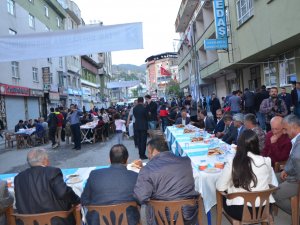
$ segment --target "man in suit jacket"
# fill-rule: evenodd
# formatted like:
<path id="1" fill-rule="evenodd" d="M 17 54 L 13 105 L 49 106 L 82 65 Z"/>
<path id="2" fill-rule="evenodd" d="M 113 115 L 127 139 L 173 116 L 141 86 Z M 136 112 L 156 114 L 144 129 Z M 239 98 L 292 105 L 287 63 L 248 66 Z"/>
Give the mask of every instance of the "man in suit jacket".
<path id="1" fill-rule="evenodd" d="M 181 111 L 181 115 L 178 119 L 177 117 L 175 124 L 177 125 L 178 124 L 188 125 L 190 123 L 190 119 L 187 115 L 187 112 L 185 108 L 184 107 Z"/>
<path id="2" fill-rule="evenodd" d="M 154 138 L 148 142 L 148 155 L 150 160 L 145 167 L 141 168 L 134 190 L 134 196 L 140 204 L 146 204 L 151 199 L 170 201 L 173 200 L 197 198 L 199 194 L 195 190 L 195 184 L 191 164 L 191 160 L 187 157 L 176 156 L 170 151 L 169 151 L 167 143 L 161 138 Z M 183 215 L 186 221 L 186 224 L 195 224 L 194 220 L 197 215 L 197 207 L 187 207 L 183 207 Z M 155 224 L 153 212 L 151 207 L 147 207 L 146 212 L 147 224 L 151 225 Z"/>
<path id="3" fill-rule="evenodd" d="M 2 180 L 0 180 L 0 225 L 5 225 L 7 224 L 5 214 L 5 210 L 8 206 L 12 205 L 14 200 L 13 196 L 9 193 L 6 181 Z"/>
<path id="4" fill-rule="evenodd" d="M 213 118 L 207 116 L 207 111 L 205 110 L 201 110 L 199 113 L 200 120 L 201 119 L 203 119 L 205 128 L 205 131 L 209 132 L 207 133 L 212 133 L 214 131 L 215 127 L 215 123 Z"/>
<path id="5" fill-rule="evenodd" d="M 289 115 L 291 112 L 290 107 L 291 109 L 292 103 L 292 99 L 291 94 L 287 93 L 286 94 L 286 89 L 285 87 L 281 87 L 281 93 L 277 96 L 285 102 L 288 112 Z"/>
<path id="6" fill-rule="evenodd" d="M 143 106 L 144 101 L 143 97 L 139 97 L 138 100 L 138 104 L 134 107 L 133 112 L 133 114 L 135 118 L 134 128 L 136 137 L 137 144 L 138 146 L 140 159 L 147 159 L 147 156 L 145 155 L 147 139 L 148 121 L 148 113 L 144 105 Z"/>
<path id="7" fill-rule="evenodd" d="M 242 113 L 238 113 L 234 115 L 233 114 L 233 119 L 234 125 L 237 129 L 237 134 L 236 138 L 234 142 L 234 144 L 236 144 L 239 137 L 245 129 L 244 122 L 244 115 Z"/>
<path id="8" fill-rule="evenodd" d="M 216 136 L 216 137 L 220 138 L 224 135 L 223 133 L 225 128 L 225 124 L 223 118 L 223 113 L 221 109 L 219 109 L 216 111 L 216 115 L 217 119 L 215 128 L 213 132 Z"/>
<path id="9" fill-rule="evenodd" d="M 16 176 L 14 180 L 14 185 L 17 211 L 21 214 L 30 214 L 43 213 L 55 211 L 66 211 L 71 209 L 71 207 L 80 203 L 80 199 L 74 192 L 71 187 L 68 187 L 63 180 L 63 174 L 59 168 L 51 167 L 49 165 L 48 155 L 44 149 L 33 149 L 28 152 L 27 161 L 29 163 L 30 167 Z M 68 219 L 58 219 L 51 224 L 53 225 L 57 224 L 72 225 L 75 223 L 74 218 L 71 214 Z"/>
<path id="10" fill-rule="evenodd" d="M 133 197 L 133 190 L 137 180 L 138 174 L 132 171 L 127 170 L 128 151 L 124 145 L 119 144 L 113 146 L 110 151 L 110 156 L 111 166 L 108 168 L 95 170 L 91 172 L 88 179 L 85 187 L 81 197 L 81 201 L 82 205 L 86 206 L 91 205 L 110 205 L 128 202 L 136 200 Z M 128 223 L 131 225 L 137 224 L 139 220 L 139 214 L 137 209 L 128 209 Z M 93 225 L 99 225 L 97 213 L 89 213 L 87 216 L 88 224 Z"/>
<path id="11" fill-rule="evenodd" d="M 286 132 L 290 138 L 292 143 L 292 147 L 291 152 L 283 171 L 279 174 L 277 174 L 280 183 L 279 188 L 274 195 L 275 200 L 277 205 L 285 211 L 291 214 L 290 198 L 294 196 L 298 195 L 298 189 L 300 178 L 300 119 L 295 115 L 287 115 L 283 120 L 283 126 Z"/>
<path id="12" fill-rule="evenodd" d="M 238 133 L 237 129 L 234 125 L 234 123 L 231 115 L 225 115 L 223 118 L 226 128 L 225 127 L 224 135 L 222 139 L 222 140 L 228 144 L 230 144 L 234 143 L 237 137 Z"/>

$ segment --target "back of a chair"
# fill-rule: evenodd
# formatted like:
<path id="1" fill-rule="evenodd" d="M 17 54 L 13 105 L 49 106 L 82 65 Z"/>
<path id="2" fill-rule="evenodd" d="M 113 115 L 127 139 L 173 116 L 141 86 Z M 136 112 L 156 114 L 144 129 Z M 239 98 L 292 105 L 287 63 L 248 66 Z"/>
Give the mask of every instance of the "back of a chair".
<path id="1" fill-rule="evenodd" d="M 243 214 L 242 221 L 244 223 L 251 223 L 249 224 L 264 222 L 268 222 L 269 218 L 269 213 L 270 209 L 269 202 L 270 195 L 278 189 L 279 188 L 272 186 L 274 185 L 270 185 L 270 189 L 263 191 L 248 192 L 244 192 L 228 194 L 226 195 L 226 199 L 233 199 L 238 197 L 242 197 L 244 200 Z M 258 207 L 255 207 L 255 203 L 258 198 L 260 203 Z"/>
<path id="2" fill-rule="evenodd" d="M 58 211 L 45 213 L 35 214 L 11 214 L 11 218 L 12 217 L 10 221 L 13 221 L 11 225 L 17 224 L 14 222 L 18 220 L 19 220 L 23 222 L 24 225 L 35 225 L 36 222 L 39 225 L 49 225 L 53 224 L 51 222 L 53 218 L 58 218 L 67 219 L 73 212 L 76 223 L 76 225 L 81 225 L 81 222 L 80 209 L 72 208 L 74 209 L 72 209 L 68 211 Z"/>
<path id="3" fill-rule="evenodd" d="M 138 209 L 140 209 L 139 208 L 136 202 L 126 202 L 128 203 L 123 203 L 114 205 L 96 206 L 86 206 L 89 212 L 93 212 L 93 211 L 98 213 L 99 217 L 100 224 L 106 224 L 111 225 L 115 224 L 124 225 L 128 225 L 126 211 L 128 207 L 134 207 Z M 112 221 L 114 217 L 115 221 Z M 110 215 L 114 214 L 114 216 Z M 120 222 L 121 220 L 121 223 L 117 223 Z"/>
<path id="4" fill-rule="evenodd" d="M 165 201 L 151 200 L 149 201 L 149 205 L 153 208 L 155 216 L 156 222 L 157 220 L 158 225 L 170 224 L 171 225 L 184 225 L 183 211 L 183 207 L 186 206 L 193 206 L 197 205 L 198 206 L 197 219 L 198 225 L 202 225 L 202 200 L 200 196 L 196 199 L 191 199 L 172 201 Z"/>
<path id="5" fill-rule="evenodd" d="M 285 165 L 287 161 L 282 161 L 280 162 L 275 162 L 274 167 L 274 172 L 277 173 L 281 172 L 281 171 Z"/>

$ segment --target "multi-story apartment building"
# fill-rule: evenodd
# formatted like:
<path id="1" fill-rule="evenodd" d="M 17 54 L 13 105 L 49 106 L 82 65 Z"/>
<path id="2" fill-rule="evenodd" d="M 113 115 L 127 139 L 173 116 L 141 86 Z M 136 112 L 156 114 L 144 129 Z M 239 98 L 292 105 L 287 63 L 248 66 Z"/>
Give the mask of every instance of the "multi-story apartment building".
<path id="1" fill-rule="evenodd" d="M 64 57 L 50 58 L 35 60 L 16 61 L 10 62 L 0 63 L 0 86 L 1 92 L 0 99 L 1 117 L 8 129 L 12 129 L 19 119 L 25 120 L 47 114 L 47 107 L 52 106 L 56 106 L 60 104 L 60 96 L 58 90 L 59 77 L 64 73 L 65 69 Z M 61 6 L 56 0 L 4 0 L 0 2 L 0 13 L 1 17 L 0 24 L 0 35 L 9 35 L 24 34 L 38 32 L 46 32 L 52 30 L 64 30 L 64 20 L 66 16 L 65 10 Z"/>
<path id="2" fill-rule="evenodd" d="M 177 53 L 171 52 L 167 52 L 161 54 L 148 57 L 145 61 L 147 65 L 146 74 L 146 84 L 148 92 L 153 98 L 160 97 L 165 97 L 165 93 L 166 87 L 171 79 L 177 80 L 178 78 L 178 70 L 177 57 Z"/>
<path id="3" fill-rule="evenodd" d="M 216 50 L 206 50 L 204 47 L 204 39 L 216 39 L 216 32 L 213 1 L 183 0 L 181 4 L 175 24 L 176 31 L 180 33 L 181 39 L 178 50 L 179 64 L 179 78 L 181 86 L 187 92 L 192 91 L 194 82 L 196 86 L 195 90 L 206 96 L 214 92 L 220 97 L 224 96 L 235 90 L 248 88 L 254 92 L 262 83 L 268 87 L 275 86 L 290 86 L 290 82 L 296 80 L 300 80 L 300 26 L 297 25 L 297 21 L 300 21 L 300 16 L 298 12 L 300 8 L 300 2 L 297 0 L 281 1 L 229 0 L 225 0 L 225 12 L 227 21 L 228 49 Z"/>

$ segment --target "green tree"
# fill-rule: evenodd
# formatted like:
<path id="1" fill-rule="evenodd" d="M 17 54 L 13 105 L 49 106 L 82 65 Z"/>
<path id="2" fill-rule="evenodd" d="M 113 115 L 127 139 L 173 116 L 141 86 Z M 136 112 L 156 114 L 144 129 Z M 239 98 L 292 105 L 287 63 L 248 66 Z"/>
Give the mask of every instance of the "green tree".
<path id="1" fill-rule="evenodd" d="M 175 81 L 172 79 L 167 83 L 166 90 L 166 94 L 169 95 L 175 96 L 179 96 L 180 92 L 180 87 L 179 83 Z"/>
<path id="2" fill-rule="evenodd" d="M 133 97 L 138 97 L 138 89 L 136 88 L 131 90 Z"/>

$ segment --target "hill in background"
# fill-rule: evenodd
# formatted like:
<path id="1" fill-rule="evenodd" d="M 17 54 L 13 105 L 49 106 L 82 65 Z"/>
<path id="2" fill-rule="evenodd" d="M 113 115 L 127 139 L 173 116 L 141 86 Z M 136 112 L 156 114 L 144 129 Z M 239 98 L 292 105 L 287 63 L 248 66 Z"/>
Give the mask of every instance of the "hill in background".
<path id="1" fill-rule="evenodd" d="M 112 69 L 113 77 L 114 80 L 139 80 L 143 83 L 145 83 L 146 64 L 141 65 L 139 66 L 131 64 L 121 64 L 117 65 L 112 65 Z"/>

